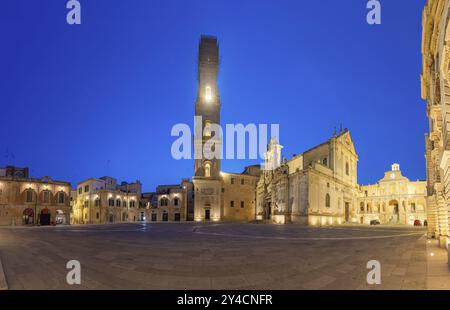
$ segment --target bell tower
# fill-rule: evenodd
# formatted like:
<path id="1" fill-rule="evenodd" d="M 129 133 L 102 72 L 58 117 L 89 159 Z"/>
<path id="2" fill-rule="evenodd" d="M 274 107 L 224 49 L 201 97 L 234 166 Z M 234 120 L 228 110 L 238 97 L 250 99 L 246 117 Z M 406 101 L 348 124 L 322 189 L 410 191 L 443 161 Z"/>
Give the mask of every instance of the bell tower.
<path id="1" fill-rule="evenodd" d="M 213 178 L 220 178 L 220 158 L 206 159 L 203 150 L 204 146 L 210 139 L 215 139 L 214 147 L 221 148 L 222 144 L 221 138 L 216 135 L 216 133 L 211 133 L 211 125 L 220 124 L 220 110 L 221 106 L 219 92 L 217 84 L 219 65 L 219 50 L 217 38 L 210 36 L 202 36 L 200 42 L 199 48 L 198 71 L 198 89 L 195 107 L 195 117 L 201 117 L 202 122 L 201 126 L 202 130 L 202 134 L 196 132 L 196 136 L 194 140 L 196 156 L 195 155 L 194 176 Z M 200 123 L 195 125 L 200 128 Z"/>
<path id="2" fill-rule="evenodd" d="M 222 218 L 222 195 L 221 156 L 207 156 L 204 151 L 209 149 L 217 154 L 221 154 L 222 144 L 222 138 L 215 128 L 220 124 L 220 113 L 221 105 L 217 81 L 219 69 L 219 48 L 217 38 L 202 35 L 199 46 L 198 71 L 198 89 L 195 107 L 196 126 L 194 140 L 194 175 L 193 179 L 194 189 L 194 217 L 196 221 L 220 221 Z M 213 146 L 205 148 L 205 144 L 211 145 L 211 141 Z M 201 125 L 199 121 L 201 118 Z"/>

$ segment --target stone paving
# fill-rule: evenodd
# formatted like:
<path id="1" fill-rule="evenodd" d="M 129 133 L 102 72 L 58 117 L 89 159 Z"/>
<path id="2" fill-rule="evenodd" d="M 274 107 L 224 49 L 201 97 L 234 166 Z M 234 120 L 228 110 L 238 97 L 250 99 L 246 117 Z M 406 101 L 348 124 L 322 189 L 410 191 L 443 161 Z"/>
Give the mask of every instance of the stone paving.
<path id="1" fill-rule="evenodd" d="M 0 228 L 0 254 L 9 289 L 312 289 L 427 289 L 427 243 L 424 230 L 415 228 L 354 226 L 331 228 L 314 228 L 294 225 L 165 223 L 152 224 L 128 224 L 95 226 L 33 227 L 28 228 L 12 227 Z M 82 281 L 80 286 L 69 286 L 66 282 L 66 263 L 72 259 L 80 260 Z M 370 286 L 366 283 L 367 272 L 366 265 L 369 260 L 380 260 L 382 272 L 382 285 Z M 441 288 L 450 288 L 450 282 L 441 277 Z"/>

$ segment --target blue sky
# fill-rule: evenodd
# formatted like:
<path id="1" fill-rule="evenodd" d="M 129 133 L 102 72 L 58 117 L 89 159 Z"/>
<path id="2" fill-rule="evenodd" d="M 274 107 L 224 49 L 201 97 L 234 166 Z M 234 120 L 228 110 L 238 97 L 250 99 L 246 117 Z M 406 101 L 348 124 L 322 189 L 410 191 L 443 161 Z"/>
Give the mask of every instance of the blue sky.
<path id="1" fill-rule="evenodd" d="M 382 25 L 371 26 L 366 23 L 366 0 L 324 1 L 288 0 L 129 0 L 82 0 L 82 25 L 70 27 L 66 22 L 66 0 L 3 0 L 0 9 L 0 90 L 1 118 L 0 166 L 11 164 L 30 167 L 33 176 L 48 176 L 76 183 L 86 178 L 110 175 L 122 180 L 142 180 L 145 190 L 153 190 L 156 185 L 178 183 L 182 177 L 192 177 L 193 161 L 177 161 L 171 158 L 171 127 L 178 123 L 192 124 L 196 91 L 196 64 L 200 34 L 216 35 L 220 42 L 221 67 L 219 85 L 222 102 L 222 123 L 279 123 L 284 155 L 288 158 L 328 139 L 340 124 L 350 129 L 359 155 L 359 183 L 375 183 L 394 162 L 399 162 L 404 174 L 413 180 L 425 178 L 424 135 L 427 130 L 425 104 L 420 98 L 421 44 L 421 14 L 426 0 L 382 0 Z M 223 170 L 240 172 L 245 165 L 259 162 L 235 160 L 222 162 Z"/>

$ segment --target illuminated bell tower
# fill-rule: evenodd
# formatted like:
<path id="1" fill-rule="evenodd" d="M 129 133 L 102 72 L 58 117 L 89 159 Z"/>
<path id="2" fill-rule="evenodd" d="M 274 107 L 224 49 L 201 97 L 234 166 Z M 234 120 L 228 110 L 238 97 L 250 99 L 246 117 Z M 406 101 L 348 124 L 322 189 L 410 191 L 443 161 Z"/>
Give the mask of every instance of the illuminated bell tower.
<path id="1" fill-rule="evenodd" d="M 202 151 L 205 143 L 214 138 L 214 134 L 208 130 L 209 125 L 220 124 L 220 100 L 217 82 L 219 64 L 218 59 L 219 55 L 217 38 L 208 36 L 202 36 L 199 47 L 198 74 L 198 89 L 195 107 L 195 116 L 202 118 L 202 134 L 197 134 L 194 140 L 196 156 L 194 171 L 194 175 L 203 177 L 220 178 L 220 158 L 206 159 Z M 216 147 L 221 147 L 222 143 L 221 139 L 215 142 Z"/>
<path id="2" fill-rule="evenodd" d="M 207 157 L 203 151 L 206 143 L 214 141 L 214 146 L 212 149 L 218 151 L 221 155 L 222 149 L 222 139 L 213 129 L 214 125 L 220 125 L 220 110 L 221 106 L 219 92 L 217 82 L 219 67 L 219 50 L 217 38 L 210 36 L 202 36 L 199 45 L 198 76 L 198 89 L 195 107 L 196 122 L 201 116 L 201 124 L 196 124 L 194 139 L 194 152 L 195 156 L 194 167 L 194 176 L 193 180 L 195 193 L 194 206 L 194 216 L 196 221 L 216 221 L 221 220 L 222 216 L 221 197 L 222 183 L 220 162 L 220 158 L 215 158 Z"/>

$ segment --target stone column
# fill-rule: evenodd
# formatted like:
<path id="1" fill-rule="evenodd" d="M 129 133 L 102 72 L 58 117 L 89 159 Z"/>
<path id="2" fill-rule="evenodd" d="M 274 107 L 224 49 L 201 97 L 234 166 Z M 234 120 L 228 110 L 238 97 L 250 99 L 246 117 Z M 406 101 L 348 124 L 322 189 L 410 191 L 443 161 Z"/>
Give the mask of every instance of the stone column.
<path id="1" fill-rule="evenodd" d="M 437 210 L 437 223 L 438 221 L 440 235 L 439 236 L 439 243 L 441 247 L 446 248 L 449 240 L 449 221 L 450 199 L 450 151 L 445 150 L 443 153 L 441 162 L 440 167 L 442 169 L 443 173 L 442 203 L 438 203 Z"/>

